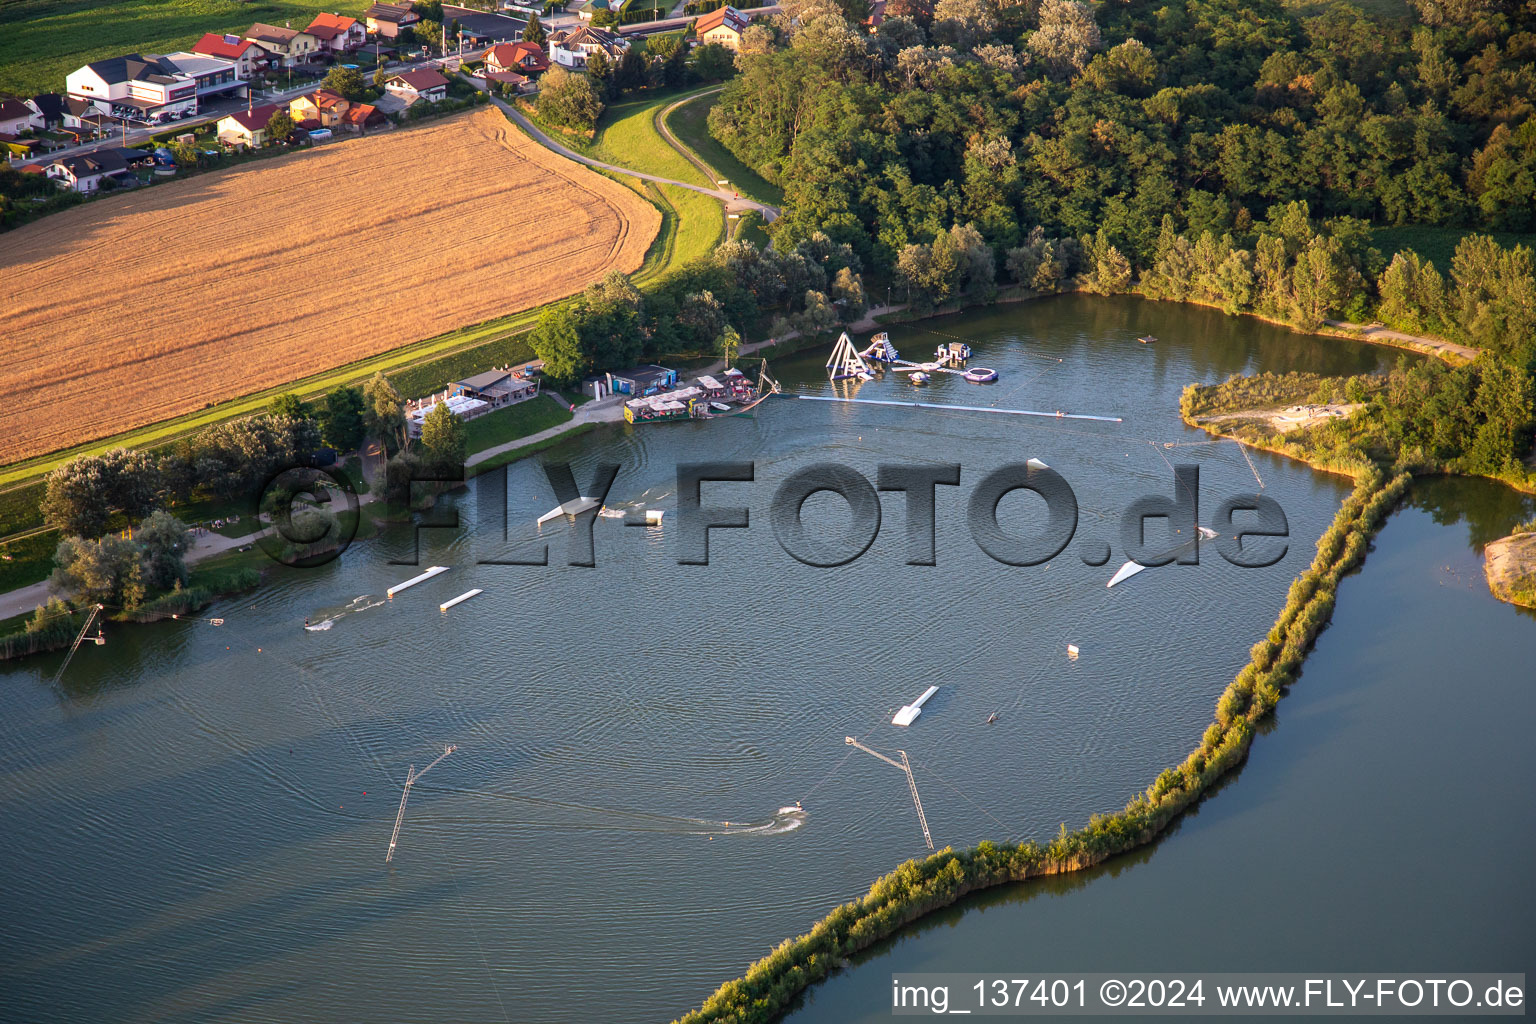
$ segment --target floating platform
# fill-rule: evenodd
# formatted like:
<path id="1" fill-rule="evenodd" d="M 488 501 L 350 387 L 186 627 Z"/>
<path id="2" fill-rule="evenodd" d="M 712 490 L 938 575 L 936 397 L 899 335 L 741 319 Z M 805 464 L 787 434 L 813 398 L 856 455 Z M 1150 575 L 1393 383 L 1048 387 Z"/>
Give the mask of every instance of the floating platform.
<path id="1" fill-rule="evenodd" d="M 540 526 L 563 515 L 575 516 L 591 509 L 599 504 L 596 498 L 582 496 L 565 503 L 538 518 L 536 524 Z"/>
<path id="2" fill-rule="evenodd" d="M 448 567 L 434 566 L 419 575 L 407 580 L 388 589 L 386 597 L 391 598 L 398 593 L 434 577 L 444 572 L 448 571 Z"/>
<path id="3" fill-rule="evenodd" d="M 468 600 L 482 593 L 483 589 L 475 588 L 448 601 L 441 603 L 439 607 L 441 612 L 445 612 L 451 608 Z"/>
<path id="4" fill-rule="evenodd" d="M 892 724 L 905 727 L 910 725 L 920 715 L 922 706 L 936 693 L 939 688 L 937 685 L 928 687 L 922 695 L 910 704 L 899 709 L 892 720 Z"/>

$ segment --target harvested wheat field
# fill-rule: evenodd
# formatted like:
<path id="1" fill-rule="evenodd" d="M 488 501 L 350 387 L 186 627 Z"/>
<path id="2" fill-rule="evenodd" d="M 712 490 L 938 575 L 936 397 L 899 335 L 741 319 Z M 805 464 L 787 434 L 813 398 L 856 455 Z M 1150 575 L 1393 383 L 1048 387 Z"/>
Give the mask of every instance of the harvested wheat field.
<path id="1" fill-rule="evenodd" d="M 0 237 L 0 290 L 5 356 L 0 362 L 0 465 L 123 431 L 299 378 L 456 328 L 538 305 L 573 293 L 612 270 L 637 270 L 661 223 L 656 209 L 625 187 L 553 154 L 518 131 L 495 109 L 481 109 L 426 126 L 353 140 L 223 173 L 173 182 L 55 214 Z"/>

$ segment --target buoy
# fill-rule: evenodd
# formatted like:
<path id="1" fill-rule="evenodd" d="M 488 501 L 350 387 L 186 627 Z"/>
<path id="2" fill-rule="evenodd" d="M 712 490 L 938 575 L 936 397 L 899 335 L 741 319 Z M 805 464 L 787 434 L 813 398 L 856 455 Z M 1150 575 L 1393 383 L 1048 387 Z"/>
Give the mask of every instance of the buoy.
<path id="1" fill-rule="evenodd" d="M 1068 657 L 1074 660 L 1078 658 L 1080 652 L 1078 646 L 1068 643 L 1067 648 Z"/>

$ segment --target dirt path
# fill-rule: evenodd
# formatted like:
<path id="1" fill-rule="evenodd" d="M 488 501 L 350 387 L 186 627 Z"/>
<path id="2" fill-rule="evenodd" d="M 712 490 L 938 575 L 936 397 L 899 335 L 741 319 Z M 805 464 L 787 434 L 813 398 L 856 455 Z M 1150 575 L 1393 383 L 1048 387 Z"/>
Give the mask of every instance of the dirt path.
<path id="1" fill-rule="evenodd" d="M 1334 419 L 1346 418 L 1358 409 L 1363 408 L 1363 403 L 1338 403 L 1323 405 L 1319 404 L 1295 405 L 1279 409 L 1253 409 L 1195 417 L 1195 422 L 1201 424 L 1240 420 L 1258 420 L 1267 421 L 1272 429 L 1283 434 Z"/>
<path id="2" fill-rule="evenodd" d="M 1325 325 L 1357 334 L 1364 340 L 1384 343 L 1403 342 L 1409 346 L 1441 357 L 1452 356 L 1470 362 L 1480 354 L 1481 350 L 1431 337 L 1414 335 L 1379 326 L 1356 324 L 1342 321 L 1324 320 Z"/>
<path id="3" fill-rule="evenodd" d="M 492 102 L 539 144 L 566 158 L 588 166 L 607 170 L 643 180 L 672 185 L 712 197 L 722 202 L 728 214 L 755 211 L 761 214 L 766 222 L 773 222 L 781 212 L 779 208 L 737 196 L 731 189 L 709 188 L 639 171 L 587 157 L 565 146 L 544 133 L 513 106 L 494 96 Z M 695 99 L 696 94 L 683 99 Z M 710 181 L 717 180 L 711 174 Z"/>

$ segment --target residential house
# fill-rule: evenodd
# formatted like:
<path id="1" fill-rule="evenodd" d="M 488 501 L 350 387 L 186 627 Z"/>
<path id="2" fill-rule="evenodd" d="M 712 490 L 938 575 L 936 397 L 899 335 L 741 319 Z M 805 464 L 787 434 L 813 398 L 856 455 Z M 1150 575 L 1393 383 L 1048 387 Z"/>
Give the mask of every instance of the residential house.
<path id="1" fill-rule="evenodd" d="M 399 38 L 407 27 L 419 21 L 419 17 L 408 3 L 398 4 L 378 2 L 371 5 L 364 14 L 367 33 L 389 39 Z"/>
<path id="2" fill-rule="evenodd" d="M 589 0 L 578 9 L 578 17 L 583 21 L 590 21 L 598 12 L 611 13 L 616 13 L 622 2 L 616 3 L 611 0 Z"/>
<path id="3" fill-rule="evenodd" d="M 47 93 L 34 96 L 25 103 L 33 113 L 32 126 L 46 130 L 62 127 L 67 111 L 67 98 L 58 93 Z"/>
<path id="4" fill-rule="evenodd" d="M 422 69 L 390 76 L 384 86 L 387 92 L 402 96 L 410 96 L 434 103 L 446 98 L 447 94 L 448 80 L 435 70 Z"/>
<path id="5" fill-rule="evenodd" d="M 748 18 L 734 7 L 727 5 L 697 17 L 693 24 L 695 35 L 701 44 L 717 43 L 734 52 L 739 52 L 742 35 L 749 23 Z"/>
<path id="6" fill-rule="evenodd" d="M 293 99 L 288 106 L 292 120 L 306 128 L 334 128 L 343 124 L 344 115 L 352 104 L 338 93 L 328 89 L 320 89 L 312 93 Z"/>
<path id="7" fill-rule="evenodd" d="M 18 99 L 5 98 L 0 100 L 0 134 L 15 136 L 38 125 L 34 123 L 36 112 L 27 104 Z"/>
<path id="8" fill-rule="evenodd" d="M 863 20 L 863 24 L 871 34 L 876 32 L 885 19 L 886 13 L 887 0 L 872 0 L 869 6 L 869 15 Z"/>
<path id="9" fill-rule="evenodd" d="M 519 40 L 528 22 L 523 20 L 449 4 L 442 6 L 444 30 L 449 32 L 454 22 L 458 23 L 458 39 L 449 37 L 448 44 L 451 48 L 461 42 L 465 49 L 477 49 L 494 44 Z"/>
<path id="10" fill-rule="evenodd" d="M 269 141 L 282 141 L 267 139 L 266 126 L 271 117 L 283 108 L 276 104 L 264 104 L 245 111 L 237 111 L 217 121 L 217 130 L 219 141 L 227 146 L 236 147 L 260 148 Z"/>
<path id="11" fill-rule="evenodd" d="M 356 19 L 333 13 L 322 12 L 315 17 L 305 31 L 316 39 L 324 49 L 334 53 L 352 52 L 362 47 L 366 41 L 366 27 Z"/>
<path id="12" fill-rule="evenodd" d="M 139 121 L 172 119 L 197 112 L 198 81 L 162 57 L 129 54 L 87 64 L 66 76 L 66 90 L 69 97 L 90 101 L 103 113 Z"/>
<path id="13" fill-rule="evenodd" d="M 488 72 L 516 74 L 532 78 L 549 68 L 549 59 L 541 45 L 534 42 L 520 41 L 493 46 L 485 55 L 485 67 Z"/>
<path id="14" fill-rule="evenodd" d="M 219 58 L 233 63 L 238 77 L 248 81 L 255 77 L 269 59 L 269 53 L 255 42 L 237 35 L 206 33 L 192 48 L 193 53 Z"/>
<path id="15" fill-rule="evenodd" d="M 247 32 L 244 38 L 255 43 L 267 51 L 284 66 L 290 66 L 304 62 L 319 52 L 320 44 L 316 38 L 304 31 L 285 26 L 279 27 L 263 23 L 254 23 Z"/>
<path id="16" fill-rule="evenodd" d="M 617 33 L 585 24 L 573 31 L 559 30 L 550 37 L 549 51 L 552 62 L 565 68 L 578 69 L 584 68 L 588 59 L 593 53 L 602 52 L 614 63 L 620 61 L 631 44 Z"/>
<path id="17" fill-rule="evenodd" d="M 103 115 L 98 107 L 90 100 L 73 97 L 65 97 L 63 126 L 68 129 L 80 129 L 93 131 L 101 127 Z"/>
<path id="18" fill-rule="evenodd" d="M 364 103 L 352 103 L 342 115 L 341 123 L 344 128 L 356 132 L 361 132 L 367 128 L 379 127 L 387 123 L 387 118 L 375 105 Z"/>
<path id="19" fill-rule="evenodd" d="M 65 157 L 55 161 L 46 168 L 46 175 L 79 193 L 91 193 L 101 188 L 104 179 L 111 178 L 116 182 L 124 182 L 132 176 L 121 150 L 111 149 L 94 153 Z"/>

